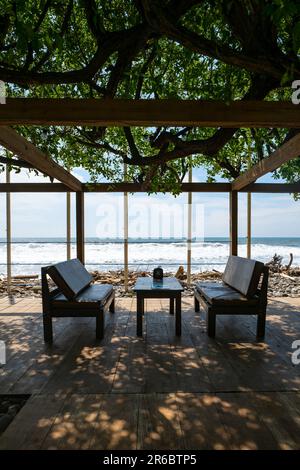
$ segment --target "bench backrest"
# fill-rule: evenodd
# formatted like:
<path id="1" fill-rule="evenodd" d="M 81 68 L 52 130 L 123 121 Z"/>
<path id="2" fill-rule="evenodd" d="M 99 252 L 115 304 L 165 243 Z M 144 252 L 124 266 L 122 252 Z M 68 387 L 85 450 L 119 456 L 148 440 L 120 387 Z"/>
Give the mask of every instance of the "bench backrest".
<path id="1" fill-rule="evenodd" d="M 47 273 L 65 296 L 68 300 L 72 300 L 85 288 L 91 283 L 93 278 L 78 259 L 74 259 L 59 263 L 48 267 Z"/>
<path id="2" fill-rule="evenodd" d="M 223 276 L 223 282 L 241 293 L 247 297 L 252 297 L 256 294 L 261 275 L 264 270 L 264 264 L 255 260 L 240 257 L 236 256 L 230 256 L 227 263 Z"/>

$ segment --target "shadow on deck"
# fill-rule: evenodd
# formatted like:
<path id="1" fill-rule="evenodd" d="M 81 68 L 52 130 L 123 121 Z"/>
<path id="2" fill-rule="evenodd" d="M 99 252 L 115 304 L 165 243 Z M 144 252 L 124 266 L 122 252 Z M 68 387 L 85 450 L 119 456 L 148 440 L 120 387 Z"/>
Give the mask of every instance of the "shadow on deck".
<path id="1" fill-rule="evenodd" d="M 144 338 L 136 338 L 135 299 L 118 299 L 115 315 L 109 314 L 105 337 L 102 341 L 95 340 L 95 327 L 93 319 L 57 319 L 54 323 L 54 344 L 50 347 L 45 346 L 42 339 L 41 305 L 38 299 L 22 299 L 11 305 L 7 299 L 0 299 L 0 339 L 7 343 L 7 364 L 0 369 L 0 394 L 32 394 L 29 400 L 0 439 L 0 449 L 265 449 L 298 449 L 300 445 L 300 367 L 292 364 L 292 342 L 300 338 L 300 299 L 277 299 L 270 303 L 267 320 L 267 333 L 264 343 L 255 340 L 256 318 L 219 316 L 216 340 L 206 337 L 204 316 L 194 313 L 191 298 L 183 298 L 182 338 L 176 338 L 174 332 L 174 318 L 169 315 L 166 301 L 147 300 L 144 327 Z"/>

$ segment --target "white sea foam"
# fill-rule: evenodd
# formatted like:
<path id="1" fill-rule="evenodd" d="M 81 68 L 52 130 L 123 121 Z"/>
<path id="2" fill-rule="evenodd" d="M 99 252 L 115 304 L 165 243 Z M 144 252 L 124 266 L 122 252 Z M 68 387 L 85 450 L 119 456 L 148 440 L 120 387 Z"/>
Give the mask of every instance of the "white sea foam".
<path id="1" fill-rule="evenodd" d="M 180 264 L 185 265 L 187 256 L 187 246 L 186 242 L 172 243 L 129 243 L 129 262 L 132 268 L 139 269 L 152 269 L 152 265 L 161 265 L 170 271 L 175 271 Z M 40 273 L 40 267 L 62 261 L 66 259 L 66 244 L 60 243 L 29 242 L 31 243 L 12 243 L 12 274 Z M 229 242 L 217 242 L 192 242 L 192 268 L 194 272 L 212 269 L 222 270 L 229 254 Z M 86 264 L 89 269 L 95 269 L 104 270 L 122 268 L 124 252 L 123 243 L 95 243 L 87 242 L 86 247 Z M 282 244 L 278 243 L 274 242 L 252 243 L 252 257 L 265 262 L 270 260 L 276 252 L 283 257 L 283 263 L 287 263 L 289 259 L 289 252 L 294 254 L 294 265 L 300 266 L 300 239 L 290 243 L 286 241 Z M 0 274 L 6 275 L 6 244 L 0 243 Z M 239 255 L 246 256 L 246 244 L 239 244 Z M 72 243 L 72 257 L 76 257 L 76 246 Z"/>

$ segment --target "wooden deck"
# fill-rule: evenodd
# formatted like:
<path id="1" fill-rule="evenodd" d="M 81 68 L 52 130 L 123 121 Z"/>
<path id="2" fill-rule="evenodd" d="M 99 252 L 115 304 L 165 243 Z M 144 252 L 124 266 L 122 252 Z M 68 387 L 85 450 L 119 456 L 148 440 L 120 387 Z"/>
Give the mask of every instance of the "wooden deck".
<path id="1" fill-rule="evenodd" d="M 266 341 L 258 343 L 255 338 L 256 320 L 251 317 L 217 317 L 217 339 L 209 339 L 205 332 L 205 323 L 202 316 L 194 313 L 191 298 L 183 298 L 183 333 L 180 339 L 174 337 L 174 318 L 169 316 L 166 301 L 147 300 L 144 327 L 144 338 L 136 338 L 135 299 L 117 299 L 115 315 L 110 313 L 104 341 L 95 341 L 95 327 L 93 319 L 57 319 L 54 324 L 55 342 L 52 347 L 45 347 L 42 338 L 41 304 L 38 299 L 22 299 L 11 305 L 6 297 L 0 300 L 0 339 L 7 343 L 7 364 L 0 369 L 0 394 L 31 394 L 30 399 L 0 439 L 0 449 L 300 449 L 300 367 L 291 363 L 292 342 L 300 338 L 300 299 L 276 299 L 269 304 Z"/>

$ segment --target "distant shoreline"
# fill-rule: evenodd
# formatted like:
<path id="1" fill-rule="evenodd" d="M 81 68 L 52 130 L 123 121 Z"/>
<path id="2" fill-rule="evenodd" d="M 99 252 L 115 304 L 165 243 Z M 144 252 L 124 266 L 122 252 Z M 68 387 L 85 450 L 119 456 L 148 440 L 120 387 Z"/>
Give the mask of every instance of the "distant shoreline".
<path id="1" fill-rule="evenodd" d="M 12 244 L 29 243 L 56 244 L 66 244 L 66 237 L 13 237 L 11 241 Z M 178 243 L 187 243 L 188 239 L 184 238 L 132 238 L 128 237 L 128 243 L 133 244 L 148 244 L 157 243 L 161 244 Z M 290 242 L 298 242 L 300 245 L 300 237 L 252 237 L 251 242 L 253 244 L 259 243 L 263 241 L 270 245 L 272 241 L 286 245 Z M 100 244 L 111 243 L 120 244 L 124 243 L 124 238 L 117 237 L 115 238 L 108 238 L 86 237 L 84 242 L 87 244 Z M 205 239 L 193 237 L 191 240 L 192 243 L 230 243 L 229 237 L 205 237 Z M 238 242 L 242 245 L 247 243 L 247 237 L 239 237 Z M 6 244 L 6 237 L 0 237 L 0 244 Z M 72 245 L 76 243 L 76 238 L 72 237 L 71 241 Z M 294 245 L 298 247 L 298 244 Z"/>

